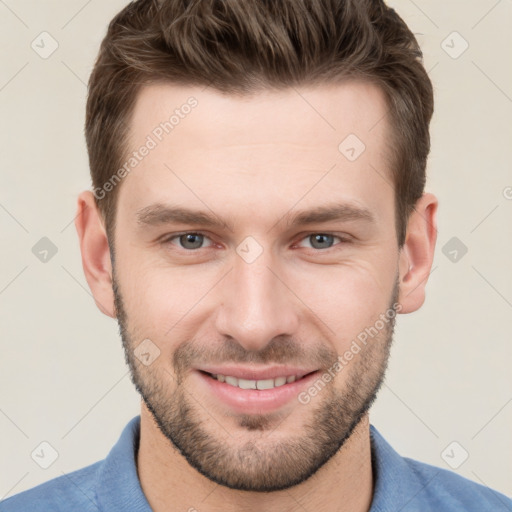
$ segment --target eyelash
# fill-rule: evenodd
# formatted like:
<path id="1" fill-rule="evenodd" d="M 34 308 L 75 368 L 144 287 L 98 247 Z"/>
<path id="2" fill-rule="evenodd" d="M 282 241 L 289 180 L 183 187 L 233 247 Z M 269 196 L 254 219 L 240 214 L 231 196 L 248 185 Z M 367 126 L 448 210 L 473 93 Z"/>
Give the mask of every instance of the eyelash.
<path id="1" fill-rule="evenodd" d="M 338 245 L 346 244 L 352 241 L 348 238 L 328 232 L 312 232 L 305 235 L 299 240 L 302 241 L 314 235 L 322 235 L 331 236 L 338 239 L 341 242 L 325 249 L 315 249 L 314 247 L 308 248 L 315 252 L 321 253 L 323 252 L 327 252 L 331 249 L 333 249 Z M 200 235 L 210 240 L 211 240 L 209 236 L 205 233 L 201 231 L 187 231 L 175 234 L 174 234 L 163 239 L 161 243 L 166 245 L 172 242 L 173 240 L 178 239 L 182 236 L 191 234 L 194 235 Z M 190 253 L 199 251 L 201 249 L 207 249 L 210 247 L 202 247 L 195 249 L 186 249 L 182 247 L 178 248 L 182 250 Z M 214 243 L 212 240 L 212 246 Z"/>

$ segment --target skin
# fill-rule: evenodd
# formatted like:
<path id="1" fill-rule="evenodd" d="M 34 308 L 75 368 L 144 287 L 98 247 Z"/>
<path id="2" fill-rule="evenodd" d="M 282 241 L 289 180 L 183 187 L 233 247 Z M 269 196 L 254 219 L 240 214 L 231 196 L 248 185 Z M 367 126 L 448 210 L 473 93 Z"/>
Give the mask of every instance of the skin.
<path id="1" fill-rule="evenodd" d="M 392 338 L 393 322 L 389 322 L 307 405 L 293 399 L 272 413 L 239 413 L 218 399 L 193 369 L 200 363 L 239 363 L 260 368 L 277 363 L 292 363 L 324 372 L 349 349 L 354 339 L 397 302 L 401 314 L 415 311 L 422 306 L 435 248 L 437 199 L 428 192 L 421 197 L 409 219 L 405 246 L 398 248 L 394 212 L 394 196 L 386 151 L 389 132 L 384 94 L 375 86 L 359 82 L 262 92 L 246 97 L 223 95 L 213 90 L 166 84 L 148 86 L 140 92 L 131 121 L 131 146 L 139 148 L 154 128 L 193 95 L 199 103 L 121 182 L 116 215 L 114 269 L 103 221 L 89 190 L 79 196 L 76 223 L 86 277 L 99 309 L 120 322 L 126 356 L 134 382 L 141 395 L 141 433 L 137 464 L 141 486 L 153 510 L 250 511 L 316 510 L 369 511 L 373 493 L 368 408 L 382 382 Z M 215 227 L 180 222 L 143 225 L 137 221 L 137 212 L 158 202 L 215 213 L 226 225 Z M 368 209 L 375 221 L 341 219 L 294 226 L 286 222 L 294 213 L 333 203 Z M 366 149 L 355 161 L 349 161 L 337 147 L 351 132 L 364 142 Z M 161 351 L 149 366 L 140 363 L 132 351 L 147 338 Z M 263 251 L 250 264 L 237 253 L 237 248 L 250 235 Z M 176 234 L 199 231 L 205 235 L 203 248 L 185 249 Z M 310 234 L 333 234 L 326 248 L 316 248 Z"/>

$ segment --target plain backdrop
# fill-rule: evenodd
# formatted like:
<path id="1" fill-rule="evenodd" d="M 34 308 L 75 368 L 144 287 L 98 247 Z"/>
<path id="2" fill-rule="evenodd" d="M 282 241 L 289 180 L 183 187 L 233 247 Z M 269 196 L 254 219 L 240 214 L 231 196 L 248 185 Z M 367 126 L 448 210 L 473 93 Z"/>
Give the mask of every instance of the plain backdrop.
<path id="1" fill-rule="evenodd" d="M 11 495 L 106 457 L 128 420 L 139 413 L 139 398 L 131 383 L 115 321 L 101 314 L 93 302 L 82 269 L 74 221 L 77 193 L 91 186 L 83 130 L 87 80 L 109 20 L 127 3 L 123 0 L 81 0 L 24 2 L 0 1 L 0 109 L 1 113 L 0 192 L 0 344 L 0 497 Z M 431 127 L 432 149 L 429 161 L 427 190 L 436 194 L 440 201 L 438 242 L 424 306 L 417 313 L 398 316 L 394 346 L 386 380 L 370 419 L 399 453 L 445 468 L 458 465 L 456 472 L 511 496 L 512 492 L 512 342 L 512 70 L 512 4 L 509 0 L 397 1 L 390 2 L 416 35 L 424 52 L 424 61 L 435 88 L 435 113 Z M 31 456 L 44 442 L 49 443 L 59 456 L 47 470 L 40 467 Z M 37 258 L 38 243 L 50 248 L 46 263 Z M 40 55 L 57 44 L 57 48 L 47 59 Z"/>

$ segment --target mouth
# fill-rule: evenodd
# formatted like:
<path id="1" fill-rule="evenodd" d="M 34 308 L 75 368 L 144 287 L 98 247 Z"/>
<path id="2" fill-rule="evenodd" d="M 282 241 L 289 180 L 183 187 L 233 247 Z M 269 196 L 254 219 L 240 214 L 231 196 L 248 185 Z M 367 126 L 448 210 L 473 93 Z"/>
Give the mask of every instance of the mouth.
<path id="1" fill-rule="evenodd" d="M 263 414 L 278 410 L 291 405 L 300 405 L 298 398 L 300 393 L 314 382 L 320 374 L 321 370 L 305 371 L 296 369 L 292 370 L 270 370 L 257 374 L 253 372 L 233 369 L 224 373 L 196 369 L 193 373 L 198 381 L 198 385 L 212 400 L 237 413 L 250 414 Z"/>
<path id="2" fill-rule="evenodd" d="M 235 387 L 246 390 L 265 390 L 272 389 L 301 380 L 314 372 L 310 372 L 304 375 L 295 375 L 295 374 L 279 376 L 275 378 L 259 379 L 251 379 L 239 378 L 230 375 L 216 374 L 202 371 L 204 372 L 201 372 L 216 380 L 219 382 Z"/>

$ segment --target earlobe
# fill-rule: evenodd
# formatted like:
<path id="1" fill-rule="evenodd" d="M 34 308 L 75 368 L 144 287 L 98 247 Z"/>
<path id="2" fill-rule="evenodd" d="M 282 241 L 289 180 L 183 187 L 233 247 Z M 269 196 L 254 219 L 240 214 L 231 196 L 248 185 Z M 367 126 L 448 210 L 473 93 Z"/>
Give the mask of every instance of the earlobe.
<path id="1" fill-rule="evenodd" d="M 112 284 L 112 269 L 109 244 L 100 213 L 98 209 L 92 192 L 86 191 L 79 194 L 77 205 L 77 213 L 75 224 L 78 234 L 84 272 L 97 306 L 103 313 L 115 319 L 114 299 Z"/>
<path id="2" fill-rule="evenodd" d="M 406 239 L 400 253 L 399 270 L 400 288 L 399 301 L 402 306 L 401 313 L 408 313 L 418 310 L 425 301 L 425 289 L 432 266 L 437 235 L 437 213 L 438 201 L 434 194 L 426 193 L 418 200 L 413 211 L 410 216 L 407 228 Z"/>

